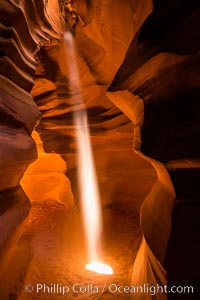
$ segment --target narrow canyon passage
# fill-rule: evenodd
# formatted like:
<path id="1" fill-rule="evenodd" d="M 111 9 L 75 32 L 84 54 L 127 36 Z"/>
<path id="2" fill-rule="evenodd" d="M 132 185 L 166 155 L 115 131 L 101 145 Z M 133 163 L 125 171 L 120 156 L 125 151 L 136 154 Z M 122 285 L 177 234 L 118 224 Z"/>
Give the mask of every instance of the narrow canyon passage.
<path id="1" fill-rule="evenodd" d="M 165 291 L 161 287 L 184 284 L 199 286 L 199 242 L 200 120 L 199 116 L 200 108 L 200 11 L 199 0 L 80 0 L 0 0 L 0 263 L 0 300 L 36 300 L 85 299 L 178 300 L 179 292 Z M 83 206 L 80 190 L 80 178 L 96 179 L 87 155 L 90 151 L 84 151 L 82 160 L 79 156 L 85 145 L 91 140 L 100 197 L 91 196 L 94 184 L 83 183 L 81 192 L 87 190 L 86 200 L 97 199 L 95 207 L 93 200 Z M 110 276 L 97 275 L 85 269 L 87 265 L 96 260 L 112 267 L 114 274 Z M 90 239 L 86 239 L 81 212 L 85 207 L 86 220 L 92 220 L 96 227 L 89 224 Z M 94 243 L 93 235 L 101 226 L 101 217 L 96 208 L 100 206 L 103 219 L 103 230 Z M 144 287 L 138 292 L 131 294 L 123 291 L 125 286 Z M 199 299 L 199 292 L 192 295 L 179 294 L 185 300 Z M 146 286 L 154 288 L 154 292 L 145 290 Z M 86 172 L 80 175 L 83 164 Z M 79 128 L 83 134 L 79 139 Z M 87 251 L 90 244 L 93 251 Z"/>

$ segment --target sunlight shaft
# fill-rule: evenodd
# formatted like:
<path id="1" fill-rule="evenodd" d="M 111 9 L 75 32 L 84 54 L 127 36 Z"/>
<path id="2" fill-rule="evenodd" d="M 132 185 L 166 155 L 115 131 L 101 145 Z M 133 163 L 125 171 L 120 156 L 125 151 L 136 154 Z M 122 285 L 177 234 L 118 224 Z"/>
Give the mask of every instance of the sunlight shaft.
<path id="1" fill-rule="evenodd" d="M 99 262 L 100 258 L 100 247 L 99 243 L 101 238 L 102 217 L 101 212 L 99 192 L 98 187 L 90 139 L 87 114 L 82 98 L 81 87 L 78 68 L 76 58 L 76 50 L 73 36 L 70 32 L 66 32 L 64 35 L 67 59 L 67 65 L 69 80 L 70 91 L 73 99 L 73 105 L 79 106 L 74 111 L 74 122 L 76 130 L 75 137 L 76 135 L 76 140 L 78 156 L 78 173 L 80 194 L 81 204 L 81 208 L 88 253 L 88 257 L 90 264 L 86 265 L 86 269 L 94 271 L 103 274 L 112 274 L 112 270 L 111 267 Z"/>

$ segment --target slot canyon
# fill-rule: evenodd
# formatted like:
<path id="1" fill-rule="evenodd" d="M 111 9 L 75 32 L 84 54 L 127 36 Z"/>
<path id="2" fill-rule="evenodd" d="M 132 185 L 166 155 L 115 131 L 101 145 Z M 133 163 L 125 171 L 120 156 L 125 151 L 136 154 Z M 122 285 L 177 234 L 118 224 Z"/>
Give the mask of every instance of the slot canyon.
<path id="1" fill-rule="evenodd" d="M 200 194 L 199 189 L 200 175 L 200 4 L 198 0 L 0 0 L 0 300 L 43 300 L 81 299 L 186 300 L 200 300 Z M 92 254 L 109 268 L 109 275 L 86 268 L 91 261 Z M 95 207 L 95 198 L 98 193 L 99 199 Z"/>

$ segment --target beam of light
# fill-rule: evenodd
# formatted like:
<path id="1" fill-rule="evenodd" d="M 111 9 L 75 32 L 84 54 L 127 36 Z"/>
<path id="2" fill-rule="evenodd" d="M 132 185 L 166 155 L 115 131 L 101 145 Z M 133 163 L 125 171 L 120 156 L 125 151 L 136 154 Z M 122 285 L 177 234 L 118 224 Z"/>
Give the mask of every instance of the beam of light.
<path id="1" fill-rule="evenodd" d="M 74 110 L 74 121 L 76 129 L 76 139 L 78 155 L 78 172 L 80 189 L 81 207 L 82 214 L 85 234 L 88 251 L 89 260 L 91 263 L 86 265 L 86 269 L 94 271 L 103 274 L 112 274 L 112 268 L 102 263 L 98 262 L 100 258 L 99 249 L 99 244 L 101 233 L 102 223 L 102 219 L 99 193 L 91 145 L 89 134 L 87 112 L 85 108 L 82 106 L 82 109 Z M 81 88 L 76 58 L 76 52 L 73 35 L 69 32 L 65 32 L 64 37 L 66 48 L 67 60 L 67 64 L 69 75 L 69 82 L 73 99 L 74 105 L 79 105 L 83 105 L 83 101 L 81 93 Z"/>

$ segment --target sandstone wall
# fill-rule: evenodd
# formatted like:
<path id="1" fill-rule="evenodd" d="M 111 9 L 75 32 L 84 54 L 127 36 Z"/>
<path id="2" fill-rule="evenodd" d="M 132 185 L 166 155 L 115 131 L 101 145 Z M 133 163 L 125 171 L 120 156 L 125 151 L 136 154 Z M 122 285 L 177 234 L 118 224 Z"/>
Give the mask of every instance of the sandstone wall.
<path id="1" fill-rule="evenodd" d="M 1 175 L 0 185 L 0 260 L 4 259 L 4 267 L 1 268 L 0 277 L 2 276 L 14 246 L 14 242 L 20 234 L 23 226 L 20 226 L 28 213 L 30 208 L 29 200 L 23 191 L 19 183 L 28 165 L 37 158 L 37 152 L 35 144 L 31 136 L 31 132 L 38 121 L 40 117 L 40 112 L 30 93 L 34 83 L 35 70 L 37 62 L 35 56 L 42 44 L 49 44 L 54 40 L 58 40 L 61 30 L 58 12 L 58 5 L 57 1 L 51 1 L 48 3 L 42 0 L 38 1 L 28 1 L 2 0 L 0 4 L 0 177 Z"/>

